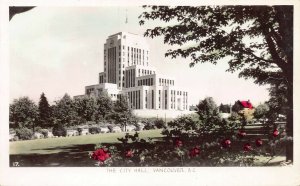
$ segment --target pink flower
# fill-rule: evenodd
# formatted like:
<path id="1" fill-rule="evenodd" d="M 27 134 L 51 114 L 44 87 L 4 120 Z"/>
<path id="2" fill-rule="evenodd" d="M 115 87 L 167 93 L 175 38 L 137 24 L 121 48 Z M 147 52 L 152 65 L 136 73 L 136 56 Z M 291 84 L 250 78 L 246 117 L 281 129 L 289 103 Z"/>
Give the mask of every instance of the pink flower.
<path id="1" fill-rule="evenodd" d="M 227 148 L 231 146 L 231 141 L 229 139 L 225 139 L 227 140 L 224 140 L 222 144 L 224 148 Z"/>
<path id="2" fill-rule="evenodd" d="M 273 132 L 273 136 L 276 137 L 280 134 L 279 133 L 278 129 L 275 129 Z"/>
<path id="3" fill-rule="evenodd" d="M 258 140 L 257 138 L 255 142 L 257 147 L 258 147 L 262 146 L 263 142 L 262 139 L 259 138 Z"/>
<path id="4" fill-rule="evenodd" d="M 133 158 L 133 154 L 134 155 L 132 150 L 127 150 L 125 153 L 125 157 L 131 158 L 132 156 Z"/>
<path id="5" fill-rule="evenodd" d="M 252 148 L 250 144 L 248 143 L 246 143 L 243 148 L 244 150 L 244 151 L 248 152 L 248 151 L 252 150 Z"/>
<path id="6" fill-rule="evenodd" d="M 180 147 L 183 146 L 183 143 L 180 139 L 176 139 L 175 141 L 175 145 L 176 147 Z"/>
<path id="7" fill-rule="evenodd" d="M 198 147 L 194 147 L 194 148 L 190 150 L 189 155 L 190 157 L 194 157 L 199 155 L 200 153 L 200 149 Z"/>
<path id="8" fill-rule="evenodd" d="M 238 135 L 238 136 L 242 138 L 246 136 L 246 132 L 242 130 L 239 130 Z"/>
<path id="9" fill-rule="evenodd" d="M 110 155 L 108 151 L 103 149 L 104 148 L 100 148 L 93 152 L 92 157 L 95 161 L 96 160 L 103 162 L 110 157 Z"/>

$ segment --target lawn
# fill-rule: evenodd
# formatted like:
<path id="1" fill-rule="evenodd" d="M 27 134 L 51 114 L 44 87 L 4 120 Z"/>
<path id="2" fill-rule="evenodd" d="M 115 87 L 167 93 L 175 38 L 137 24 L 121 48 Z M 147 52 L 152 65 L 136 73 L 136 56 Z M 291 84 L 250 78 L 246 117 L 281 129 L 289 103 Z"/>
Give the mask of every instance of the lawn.
<path id="1" fill-rule="evenodd" d="M 17 165 L 13 162 L 19 162 L 17 163 L 20 167 L 51 166 L 94 166 L 95 162 L 88 157 L 88 152 L 95 150 L 93 145 L 101 143 L 108 144 L 121 143 L 116 139 L 119 138 L 124 137 L 125 133 L 109 133 L 105 134 L 101 134 L 82 136 L 40 139 L 23 141 L 10 142 L 10 166 Z M 139 131 L 139 138 L 158 138 L 162 137 L 161 130 L 148 130 L 146 131 Z"/>
<path id="2" fill-rule="evenodd" d="M 93 167 L 96 162 L 88 157 L 88 153 L 94 150 L 95 144 L 103 143 L 108 145 L 111 144 L 120 144 L 120 142 L 116 139 L 124 137 L 125 133 L 108 133 L 106 134 L 101 134 L 82 136 L 40 139 L 23 141 L 10 142 L 10 166 L 14 166 L 17 165 L 21 167 Z M 158 139 L 162 137 L 161 130 L 150 130 L 146 131 L 139 131 L 139 137 L 145 139 L 149 137 L 154 139 Z M 277 166 L 286 158 L 283 156 L 277 156 L 272 159 L 268 164 L 268 166 Z M 257 166 L 264 166 L 270 159 L 271 157 L 257 156 L 258 159 L 255 164 Z M 131 132 L 132 135 L 135 132 Z"/>

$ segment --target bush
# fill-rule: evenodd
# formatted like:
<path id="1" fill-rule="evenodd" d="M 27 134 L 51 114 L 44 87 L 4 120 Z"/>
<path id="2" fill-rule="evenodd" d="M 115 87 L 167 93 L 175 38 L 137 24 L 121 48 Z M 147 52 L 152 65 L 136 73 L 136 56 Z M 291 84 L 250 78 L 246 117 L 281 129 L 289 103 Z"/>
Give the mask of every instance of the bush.
<path id="1" fill-rule="evenodd" d="M 154 123 L 155 127 L 159 129 L 164 128 L 166 128 L 165 123 L 162 119 L 158 119 L 154 121 Z"/>
<path id="2" fill-rule="evenodd" d="M 18 138 L 24 140 L 28 140 L 32 138 L 33 134 L 32 130 L 31 130 L 27 128 L 19 128 L 21 129 L 16 129 L 16 136 L 18 136 Z"/>
<path id="3" fill-rule="evenodd" d="M 54 126 L 52 130 L 53 135 L 56 136 L 66 136 L 67 135 L 67 131 L 63 126 L 59 124 L 59 125 Z"/>
<path id="4" fill-rule="evenodd" d="M 38 126 L 34 128 L 34 131 L 37 132 L 41 133 L 42 128 Z"/>
<path id="5" fill-rule="evenodd" d="M 40 133 L 43 134 L 44 138 L 48 138 L 48 132 L 50 132 L 46 129 L 42 129 L 41 128 Z"/>
<path id="6" fill-rule="evenodd" d="M 144 128 L 146 130 L 156 129 L 155 128 L 155 127 L 154 123 L 150 122 L 146 122 Z"/>
<path id="7" fill-rule="evenodd" d="M 112 131 L 113 133 L 113 126 L 111 125 L 109 125 L 107 126 L 111 133 Z"/>
<path id="8" fill-rule="evenodd" d="M 78 129 L 77 127 L 78 134 L 81 135 L 82 135 L 82 133 L 83 129 L 79 127 Z"/>
<path id="9" fill-rule="evenodd" d="M 97 134 L 101 132 L 101 129 L 98 127 L 90 127 L 89 129 L 89 133 L 93 134 Z"/>

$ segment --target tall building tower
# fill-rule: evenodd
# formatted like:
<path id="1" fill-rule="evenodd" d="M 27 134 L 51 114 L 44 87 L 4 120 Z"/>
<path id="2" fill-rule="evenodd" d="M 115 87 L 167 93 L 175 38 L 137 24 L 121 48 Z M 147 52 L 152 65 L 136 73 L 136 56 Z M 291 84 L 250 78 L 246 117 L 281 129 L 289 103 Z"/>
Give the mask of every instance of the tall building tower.
<path id="1" fill-rule="evenodd" d="M 182 111 L 189 111 L 188 97 L 189 98 L 188 92 L 176 86 L 174 78 L 162 75 L 157 73 L 155 68 L 151 67 L 149 60 L 150 56 L 149 46 L 144 37 L 134 34 L 126 32 L 119 32 L 119 33 L 109 36 L 104 45 L 104 57 L 103 61 L 104 67 L 104 72 L 99 73 L 99 84 L 87 86 L 85 88 L 85 95 L 90 96 L 98 96 L 104 91 L 114 100 L 116 100 L 120 94 L 124 95 L 128 98 L 129 106 L 137 113 L 148 115 L 157 116 L 162 113 L 162 109 L 166 113 L 172 114 L 178 111 L 177 114 L 182 114 Z"/>
<path id="2" fill-rule="evenodd" d="M 104 72 L 99 74 L 99 83 L 110 83 L 117 84 L 118 89 L 122 89 L 125 85 L 125 68 L 131 66 L 135 65 L 144 66 L 149 66 L 149 54 L 150 56 L 149 46 L 144 38 L 135 34 L 125 32 L 122 32 L 109 36 L 104 45 Z"/>

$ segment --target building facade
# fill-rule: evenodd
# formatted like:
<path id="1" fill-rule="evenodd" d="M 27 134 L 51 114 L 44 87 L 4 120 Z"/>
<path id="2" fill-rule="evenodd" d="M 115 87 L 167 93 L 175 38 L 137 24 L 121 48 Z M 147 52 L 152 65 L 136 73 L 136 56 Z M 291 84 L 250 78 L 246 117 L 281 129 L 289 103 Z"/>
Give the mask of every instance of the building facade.
<path id="1" fill-rule="evenodd" d="M 126 32 L 122 32 L 115 34 L 108 37 L 104 46 L 104 72 L 99 73 L 99 84 L 87 86 L 85 88 L 85 95 L 92 96 L 98 96 L 103 90 L 115 101 L 120 94 L 126 95 L 133 110 L 158 110 L 189 111 L 189 96 L 188 92 L 177 87 L 174 78 L 168 77 L 157 73 L 156 69 L 151 66 L 149 61 L 150 55 L 150 51 L 149 46 L 144 37 L 134 34 Z"/>

